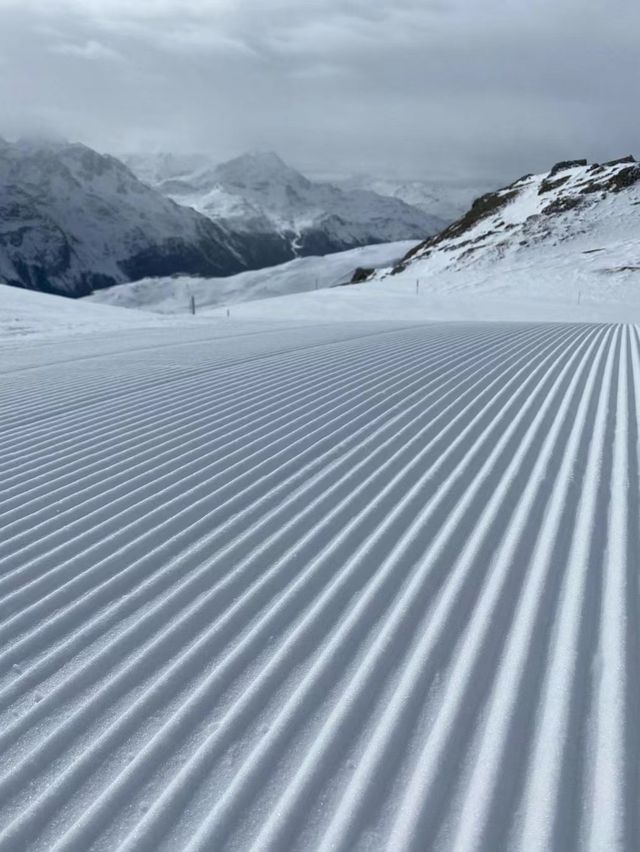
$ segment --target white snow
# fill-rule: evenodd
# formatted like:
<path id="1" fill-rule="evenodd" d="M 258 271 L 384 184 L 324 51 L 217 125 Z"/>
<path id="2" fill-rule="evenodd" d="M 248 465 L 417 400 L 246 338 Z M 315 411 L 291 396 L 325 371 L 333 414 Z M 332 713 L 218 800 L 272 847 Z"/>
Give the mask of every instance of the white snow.
<path id="1" fill-rule="evenodd" d="M 151 278 L 99 291 L 82 301 L 131 308 L 136 308 L 169 314 L 189 313 L 191 296 L 195 299 L 198 314 L 217 305 L 231 305 L 241 302 L 286 294 L 336 287 L 349 281 L 357 267 L 375 268 L 392 264 L 400 260 L 408 250 L 416 245 L 415 241 L 402 242 L 369 246 L 319 257 L 300 258 L 278 266 L 243 273 L 223 278 L 203 279 L 183 276 L 157 279 Z"/>
<path id="2" fill-rule="evenodd" d="M 85 300 L 76 300 L 7 286 L 0 283 L 0 343 L 17 345 L 22 338 L 66 338 L 79 335 L 90 335 L 128 329 L 147 328 L 166 324 L 162 318 L 143 313 L 132 312 L 100 304 L 90 304 Z"/>
<path id="3" fill-rule="evenodd" d="M 236 258 L 225 234 L 212 228 L 211 223 L 188 208 L 182 208 L 141 182 L 117 159 L 100 155 L 84 145 L 63 143 L 13 144 L 0 144 L 0 186 L 2 193 L 3 232 L 0 236 L 0 280 L 25 282 L 24 266 L 28 269 L 35 287 L 39 285 L 39 273 L 50 288 L 69 293 L 88 292 L 88 286 L 82 280 L 89 276 L 101 276 L 118 283 L 130 280 L 127 263 L 140 268 L 141 258 L 155 257 L 157 261 L 176 252 L 201 251 L 203 245 L 219 259 L 219 265 L 208 268 L 221 271 L 245 267 Z M 15 238 L 9 236 L 10 229 L 16 232 Z"/>
<path id="4" fill-rule="evenodd" d="M 0 850 L 81 850 L 358 849 L 447 849 L 638 849 L 637 624 L 638 411 L 633 390 L 640 380 L 638 327 L 579 323 L 249 323 L 208 321 L 117 330 L 2 349 L 0 373 Z M 66 302 L 85 315 L 154 320 L 148 313 Z M 54 312 L 60 301 L 15 291 Z"/>

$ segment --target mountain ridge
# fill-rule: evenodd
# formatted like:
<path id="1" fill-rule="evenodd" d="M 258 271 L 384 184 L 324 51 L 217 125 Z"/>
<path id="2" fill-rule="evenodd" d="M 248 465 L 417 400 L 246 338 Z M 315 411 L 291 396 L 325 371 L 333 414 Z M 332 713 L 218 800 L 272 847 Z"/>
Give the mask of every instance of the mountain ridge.
<path id="1" fill-rule="evenodd" d="M 498 271 L 503 262 L 519 263 L 542 252 L 559 248 L 567 253 L 575 246 L 583 253 L 604 250 L 604 246 L 615 243 L 616 236 L 637 242 L 637 224 L 640 218 L 640 165 L 631 154 L 602 164 L 590 164 L 585 160 L 561 161 L 545 173 L 525 175 L 505 187 L 478 197 L 464 215 L 438 234 L 429 236 L 413 248 L 390 273 L 395 275 L 414 269 L 425 275 L 479 267 Z"/>
<path id="2" fill-rule="evenodd" d="M 149 180 L 152 186 L 178 203 L 192 207 L 233 232 L 257 234 L 282 254 L 277 262 L 285 262 L 299 256 L 315 255 L 347 250 L 365 245 L 420 238 L 426 233 L 435 233 L 447 224 L 446 220 L 426 213 L 397 198 L 382 196 L 370 190 L 344 188 L 331 182 L 311 180 L 287 164 L 275 152 L 255 151 L 244 154 L 222 163 L 187 156 L 181 168 L 180 159 L 174 155 L 160 154 L 149 157 L 134 155 L 125 159 L 141 178 Z"/>
<path id="3" fill-rule="evenodd" d="M 201 274 L 229 274 L 247 268 L 242 256 L 242 245 L 217 225 L 191 209 L 181 207 L 144 184 L 117 158 L 99 153 L 79 143 L 21 141 L 0 144 L 0 279 L 11 285 L 70 296 L 85 295 L 93 290 L 145 276 L 189 271 Z"/>
<path id="4" fill-rule="evenodd" d="M 369 245 L 421 238 L 426 233 L 436 233 L 442 223 L 399 201 L 360 191 L 346 192 L 329 184 L 310 181 L 273 153 L 253 152 L 215 166 L 201 157 L 181 158 L 170 154 L 137 162 L 139 178 L 128 165 L 112 155 L 100 153 L 85 145 L 58 139 L 22 139 L 15 142 L 0 141 L 0 281 L 13 286 L 76 297 L 133 280 L 177 274 L 222 277 L 247 270 L 271 267 L 300 256 L 321 255 Z M 186 165 L 193 171 L 179 174 Z"/>

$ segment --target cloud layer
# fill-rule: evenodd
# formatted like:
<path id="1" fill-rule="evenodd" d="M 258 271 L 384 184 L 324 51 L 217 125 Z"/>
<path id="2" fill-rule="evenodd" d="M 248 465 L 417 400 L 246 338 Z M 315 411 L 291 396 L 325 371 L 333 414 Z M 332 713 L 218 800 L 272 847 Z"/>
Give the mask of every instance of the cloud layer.
<path id="1" fill-rule="evenodd" d="M 508 177 L 547 166 L 554 159 L 577 156 L 603 159 L 640 149 L 635 103 L 640 81 L 637 45 L 640 34 L 640 7 L 625 0 L 501 0 L 202 0 L 0 0 L 0 134 L 52 130 L 111 151 L 145 147 L 209 151 L 223 158 L 249 148 L 274 148 L 300 167 L 339 172 L 362 170 L 409 175 L 473 173 Z"/>

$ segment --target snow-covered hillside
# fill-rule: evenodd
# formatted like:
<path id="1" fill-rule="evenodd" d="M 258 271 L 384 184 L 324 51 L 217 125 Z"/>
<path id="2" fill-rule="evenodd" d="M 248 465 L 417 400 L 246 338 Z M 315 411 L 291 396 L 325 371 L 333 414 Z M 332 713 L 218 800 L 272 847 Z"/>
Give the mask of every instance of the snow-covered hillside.
<path id="1" fill-rule="evenodd" d="M 369 190 L 341 188 L 326 182 L 311 181 L 284 163 L 275 153 L 254 153 L 244 155 L 222 164 L 202 165 L 202 160 L 187 157 L 182 163 L 179 157 L 168 155 L 132 156 L 127 161 L 140 177 L 180 204 L 191 206 L 233 232 L 252 235 L 257 242 L 256 252 L 263 253 L 266 265 L 306 255 L 323 254 L 369 244 L 422 238 L 425 234 L 440 231 L 446 221 L 407 204 L 399 198 L 385 197 Z"/>
<path id="2" fill-rule="evenodd" d="M 198 313 L 215 305 L 229 305 L 252 300 L 333 287 L 349 282 L 357 268 L 369 268 L 386 267 L 400 260 L 414 244 L 410 241 L 369 246 L 319 257 L 298 258 L 275 267 L 241 273 L 223 278 L 209 279 L 188 277 L 150 278 L 102 290 L 88 297 L 84 301 L 130 308 L 137 308 L 170 314 L 182 314 L 190 311 L 192 296 Z"/>
<path id="3" fill-rule="evenodd" d="M 506 269 L 531 264 L 533 271 L 554 263 L 554 258 L 573 258 L 578 270 L 586 256 L 588 267 L 598 267 L 603 274 L 603 286 L 607 287 L 607 275 L 614 277 L 640 266 L 640 165 L 630 156 L 610 163 L 588 165 L 586 161 L 574 161 L 556 164 L 548 173 L 523 177 L 506 187 L 478 198 L 464 216 L 439 234 L 428 238 L 412 250 L 394 272 L 429 277 L 443 271 L 482 270 L 490 277 L 499 277 Z"/>
<path id="4" fill-rule="evenodd" d="M 166 180 L 183 174 L 197 172 L 211 166 L 211 162 L 208 156 L 200 154 L 176 154 L 169 152 L 144 152 L 146 153 L 129 154 L 119 157 L 143 182 L 153 186 Z"/>
<path id="5" fill-rule="evenodd" d="M 0 140 L 0 280 L 32 289 L 74 295 L 84 295 L 94 289 L 150 275 L 171 274 L 175 272 L 222 275 L 247 268 L 234 238 L 205 217 L 188 208 L 181 207 L 141 182 L 118 160 L 97 153 L 84 145 L 48 142 L 24 142 L 12 144 Z"/>

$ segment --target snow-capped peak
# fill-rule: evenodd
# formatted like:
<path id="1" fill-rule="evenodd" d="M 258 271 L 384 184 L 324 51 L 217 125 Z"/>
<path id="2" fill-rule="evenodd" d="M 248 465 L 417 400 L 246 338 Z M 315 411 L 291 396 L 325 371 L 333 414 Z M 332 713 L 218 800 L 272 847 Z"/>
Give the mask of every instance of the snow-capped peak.
<path id="1" fill-rule="evenodd" d="M 95 288 L 114 285 L 147 274 L 146 270 L 163 270 L 167 273 L 190 271 L 203 274 L 235 272 L 247 267 L 238 255 L 233 240 L 210 221 L 193 210 L 180 207 L 140 181 L 124 164 L 110 156 L 100 154 L 85 145 L 46 141 L 23 141 L 0 147 L 0 219 L 3 227 L 0 236 L 0 280 L 33 289 L 81 296 Z"/>
<path id="2" fill-rule="evenodd" d="M 275 152 L 267 151 L 256 151 L 243 154 L 217 166 L 214 173 L 222 183 L 234 183 L 240 186 L 251 186 L 257 183 L 262 184 L 267 181 L 278 182 L 309 183 L 303 175 L 285 163 Z"/>
<path id="3" fill-rule="evenodd" d="M 221 164 L 199 164 L 193 171 L 175 174 L 156 183 L 158 189 L 178 203 L 192 207 L 227 229 L 236 233 L 259 235 L 269 247 L 269 263 L 283 262 L 301 256 L 341 251 L 370 244 L 420 238 L 426 233 L 435 233 L 443 227 L 445 222 L 396 198 L 385 197 L 374 192 L 343 188 L 327 182 L 312 181 L 287 164 L 274 152 L 249 152 Z M 149 175 L 151 170 L 135 158 L 128 161 L 139 174 Z"/>

